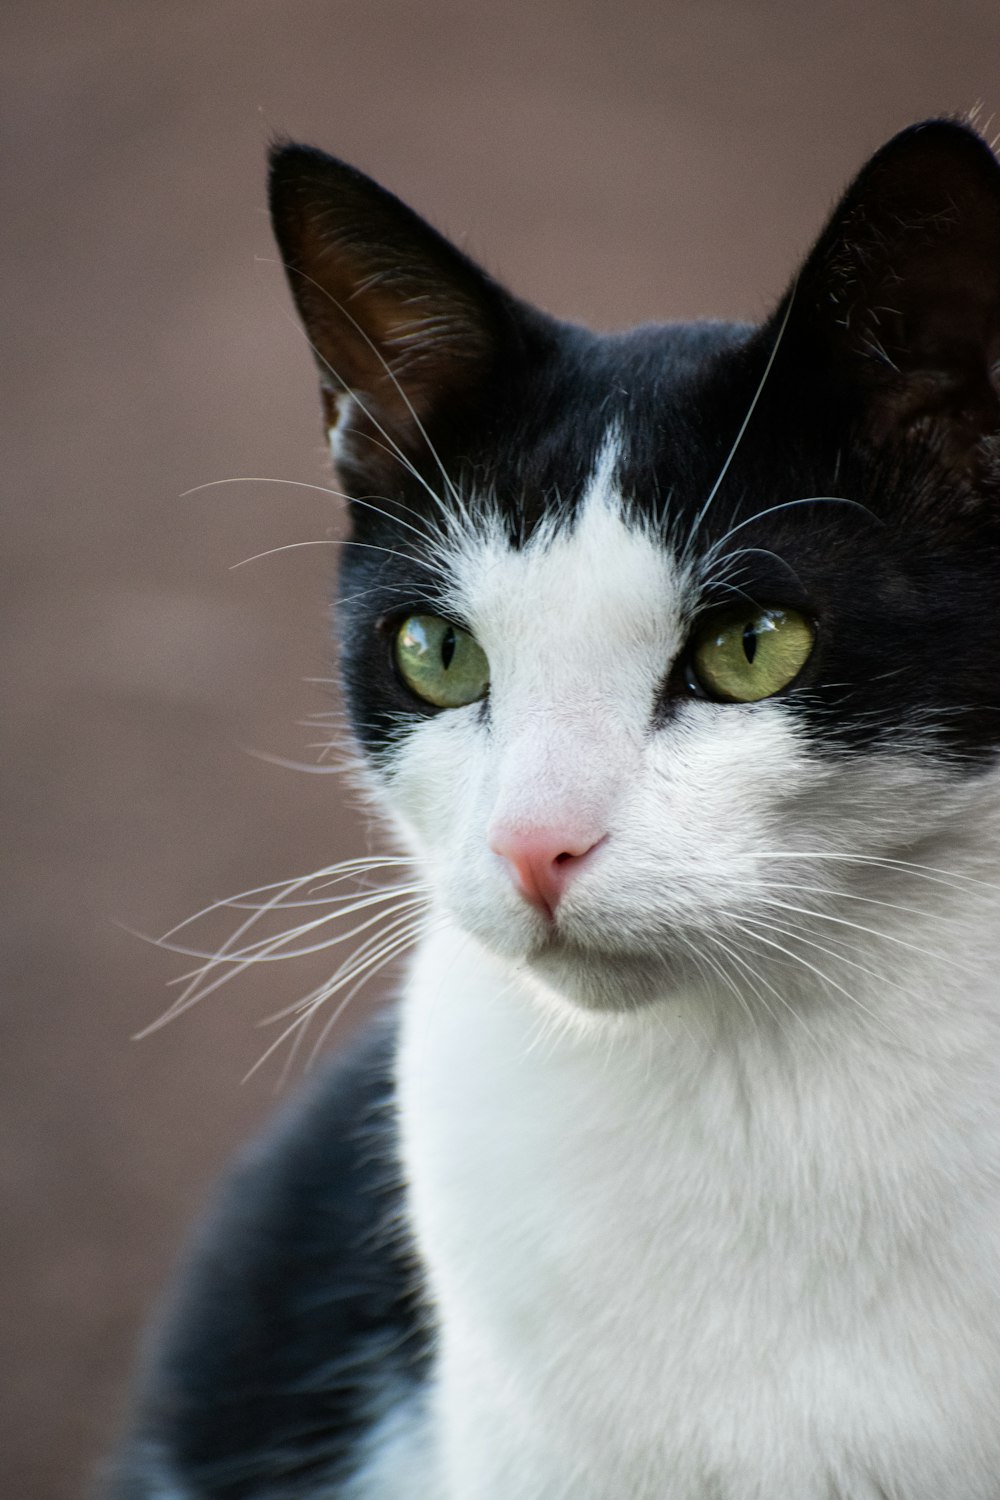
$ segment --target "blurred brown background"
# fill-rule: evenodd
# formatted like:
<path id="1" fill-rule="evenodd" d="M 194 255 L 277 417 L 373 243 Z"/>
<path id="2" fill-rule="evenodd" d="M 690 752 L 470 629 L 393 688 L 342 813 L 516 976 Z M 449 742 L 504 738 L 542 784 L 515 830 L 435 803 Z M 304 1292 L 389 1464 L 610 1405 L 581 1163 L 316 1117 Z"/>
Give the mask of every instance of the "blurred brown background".
<path id="1" fill-rule="evenodd" d="M 226 1155 L 274 1105 L 277 1065 L 240 1082 L 273 1035 L 256 1024 L 309 987 L 315 971 L 259 970 L 141 1043 L 129 1037 L 161 1012 L 182 963 L 127 932 L 156 933 L 219 896 L 324 865 L 367 846 L 338 778 L 297 774 L 246 754 L 248 748 L 306 760 L 315 736 L 295 722 L 325 707 L 325 599 L 333 547 L 296 547 L 234 572 L 230 565 L 269 548 L 332 538 L 337 503 L 309 490 L 256 481 L 182 494 L 212 480 L 242 475 L 325 481 L 311 362 L 291 319 L 264 218 L 263 153 L 272 130 L 320 143 L 378 175 L 523 293 L 554 312 L 607 326 L 660 317 L 766 313 L 835 195 L 868 152 L 900 126 L 931 113 L 1000 106 L 998 0 L 853 0 L 823 7 L 796 0 L 464 0 L 85 0 L 57 5 L 5 0 L 2 12 L 4 407 L 3 673 L 5 903 L 0 1002 L 0 1494 L 7 1500 L 53 1500 L 80 1495 L 117 1422 L 136 1334 L 174 1259 L 182 1232 Z"/>

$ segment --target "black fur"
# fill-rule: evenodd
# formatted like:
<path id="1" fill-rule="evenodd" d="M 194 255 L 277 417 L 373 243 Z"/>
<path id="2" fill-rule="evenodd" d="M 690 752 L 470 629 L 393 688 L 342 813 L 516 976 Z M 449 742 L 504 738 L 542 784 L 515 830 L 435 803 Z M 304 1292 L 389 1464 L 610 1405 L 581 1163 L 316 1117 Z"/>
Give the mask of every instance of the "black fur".
<path id="1" fill-rule="evenodd" d="M 430 1352 L 430 1335 L 401 1215 L 390 1066 L 394 1031 L 382 1022 L 346 1059 L 338 1060 L 234 1171 L 198 1238 L 190 1264 L 150 1351 L 134 1428 L 107 1494 L 108 1500 L 143 1500 L 167 1492 L 166 1475 L 197 1500 L 304 1500 L 317 1494 L 334 1495 L 357 1461 L 358 1443 L 386 1408 L 420 1383 Z"/>

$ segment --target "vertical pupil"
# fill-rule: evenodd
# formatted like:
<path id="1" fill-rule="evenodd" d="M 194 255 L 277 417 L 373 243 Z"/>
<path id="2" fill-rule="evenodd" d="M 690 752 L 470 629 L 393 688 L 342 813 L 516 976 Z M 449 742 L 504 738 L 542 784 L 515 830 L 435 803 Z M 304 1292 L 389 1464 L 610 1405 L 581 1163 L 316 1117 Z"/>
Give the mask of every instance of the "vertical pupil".
<path id="1" fill-rule="evenodd" d="M 753 623 L 748 623 L 744 628 L 742 638 L 743 650 L 748 663 L 753 664 L 757 650 L 758 638 L 756 629 Z"/>
<path id="2" fill-rule="evenodd" d="M 441 648 L 441 657 L 444 668 L 448 669 L 453 658 L 456 646 L 456 637 L 454 629 L 449 626 L 442 639 Z"/>

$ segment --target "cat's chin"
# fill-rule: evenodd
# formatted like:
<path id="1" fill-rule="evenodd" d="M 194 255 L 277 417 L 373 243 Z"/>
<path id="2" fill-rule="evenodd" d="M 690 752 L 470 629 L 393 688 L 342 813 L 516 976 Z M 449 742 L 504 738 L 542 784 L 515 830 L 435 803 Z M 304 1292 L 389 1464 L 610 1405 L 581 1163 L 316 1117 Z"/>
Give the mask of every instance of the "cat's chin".
<path id="1" fill-rule="evenodd" d="M 686 980 L 682 965 L 667 958 L 644 955 L 630 956 L 576 948 L 563 944 L 550 944 L 530 954 L 524 966 L 543 998 L 569 1004 L 586 1010 L 625 1012 L 667 1000 Z"/>

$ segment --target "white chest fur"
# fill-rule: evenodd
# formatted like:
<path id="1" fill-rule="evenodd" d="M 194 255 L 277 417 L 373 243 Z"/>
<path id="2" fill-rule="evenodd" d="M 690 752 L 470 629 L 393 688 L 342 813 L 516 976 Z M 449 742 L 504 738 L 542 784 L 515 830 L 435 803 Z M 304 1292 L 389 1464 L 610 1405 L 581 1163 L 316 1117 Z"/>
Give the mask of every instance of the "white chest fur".
<path id="1" fill-rule="evenodd" d="M 1000 1046 L 991 1006 L 978 1006 L 958 1024 L 932 999 L 914 1004 L 912 1038 L 898 1029 L 875 1047 L 861 1010 L 764 1034 L 747 1026 L 705 1034 L 682 1003 L 587 1022 L 587 1030 L 548 1032 L 528 991 L 470 941 L 447 931 L 428 941 L 411 974 L 400 1066 L 404 1149 L 418 1239 L 427 1260 L 443 1331 L 437 1410 L 441 1494 L 456 1500 L 879 1500 L 995 1500 L 1000 1472 L 1000 1136 L 996 1119 Z"/>

